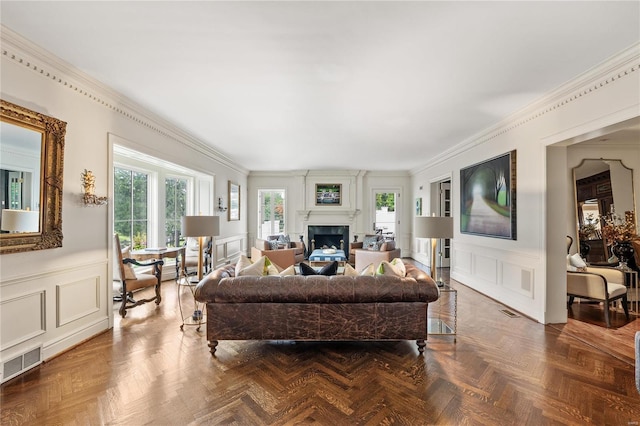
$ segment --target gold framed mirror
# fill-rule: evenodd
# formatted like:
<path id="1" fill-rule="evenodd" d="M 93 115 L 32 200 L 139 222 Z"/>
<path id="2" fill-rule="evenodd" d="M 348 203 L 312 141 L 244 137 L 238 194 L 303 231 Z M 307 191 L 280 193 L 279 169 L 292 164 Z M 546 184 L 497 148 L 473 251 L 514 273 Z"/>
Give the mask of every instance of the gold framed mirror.
<path id="1" fill-rule="evenodd" d="M 4 100 L 0 100 L 0 173 L 2 182 L 0 186 L 0 254 L 55 248 L 62 246 L 62 219 L 63 163 L 66 122 L 36 112 Z"/>
<path id="2" fill-rule="evenodd" d="M 627 211 L 636 212 L 633 182 L 633 169 L 628 167 L 619 159 L 601 159 L 583 159 L 581 163 L 573 169 L 577 232 L 581 254 L 590 262 L 607 262 L 611 254 L 611 241 L 606 241 L 602 232 L 602 217 L 607 215 L 614 211 L 623 215 Z"/>

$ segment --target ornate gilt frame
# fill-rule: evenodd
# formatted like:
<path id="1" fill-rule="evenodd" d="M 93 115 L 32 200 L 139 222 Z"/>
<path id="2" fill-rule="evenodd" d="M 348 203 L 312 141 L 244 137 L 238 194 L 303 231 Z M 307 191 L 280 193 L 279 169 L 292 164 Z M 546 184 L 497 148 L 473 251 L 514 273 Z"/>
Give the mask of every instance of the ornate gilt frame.
<path id="1" fill-rule="evenodd" d="M 62 229 L 63 168 L 64 149 L 66 129 L 66 122 L 36 112 L 4 100 L 0 100 L 0 120 L 15 125 L 42 133 L 43 139 L 41 157 L 41 165 L 42 175 L 40 179 L 40 232 L 36 233 L 14 234 L 0 234 L 0 254 L 4 254 L 46 249 L 61 247 L 63 238 Z"/>

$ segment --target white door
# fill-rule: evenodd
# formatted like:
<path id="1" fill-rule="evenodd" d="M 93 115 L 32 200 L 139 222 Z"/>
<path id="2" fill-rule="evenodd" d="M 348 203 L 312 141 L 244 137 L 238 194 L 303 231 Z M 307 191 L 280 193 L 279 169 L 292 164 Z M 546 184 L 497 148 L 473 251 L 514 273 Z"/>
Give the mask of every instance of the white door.
<path id="1" fill-rule="evenodd" d="M 372 210 L 374 214 L 371 232 L 379 233 L 387 238 L 394 239 L 399 235 L 399 213 L 400 201 L 399 203 L 400 194 L 398 190 L 392 189 L 374 189 L 373 196 Z"/>

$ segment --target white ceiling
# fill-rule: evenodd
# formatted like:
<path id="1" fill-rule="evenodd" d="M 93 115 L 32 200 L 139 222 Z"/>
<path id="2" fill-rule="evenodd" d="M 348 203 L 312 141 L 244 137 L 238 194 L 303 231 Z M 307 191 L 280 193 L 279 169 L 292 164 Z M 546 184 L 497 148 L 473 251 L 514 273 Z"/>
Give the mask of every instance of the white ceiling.
<path id="1" fill-rule="evenodd" d="M 426 164 L 429 159 L 479 132 L 640 40 L 640 2 L 589 1 L 585 2 L 480 2 L 476 1 L 422 2 L 312 2 L 124 1 L 118 2 L 0 1 L 1 23 L 191 134 L 249 170 L 354 169 L 377 170 L 409 170 Z"/>

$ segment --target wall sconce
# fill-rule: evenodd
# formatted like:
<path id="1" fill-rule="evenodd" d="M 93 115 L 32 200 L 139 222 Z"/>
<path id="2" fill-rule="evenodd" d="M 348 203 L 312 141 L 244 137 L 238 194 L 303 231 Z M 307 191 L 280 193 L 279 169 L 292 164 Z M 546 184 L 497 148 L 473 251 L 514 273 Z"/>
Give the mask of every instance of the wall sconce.
<path id="1" fill-rule="evenodd" d="M 224 212 L 225 210 L 226 212 L 228 208 L 224 206 L 222 197 L 219 197 L 218 200 L 218 210 Z"/>
<path id="2" fill-rule="evenodd" d="M 107 197 L 100 197 L 95 195 L 95 177 L 92 172 L 86 169 L 81 174 L 83 189 L 83 201 L 85 205 L 103 205 L 107 203 Z"/>

